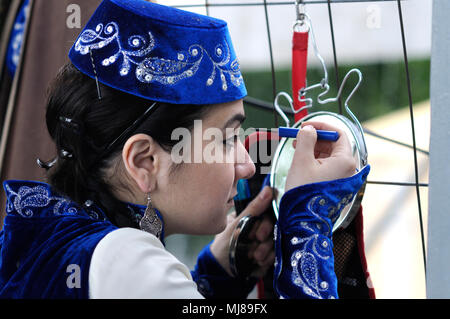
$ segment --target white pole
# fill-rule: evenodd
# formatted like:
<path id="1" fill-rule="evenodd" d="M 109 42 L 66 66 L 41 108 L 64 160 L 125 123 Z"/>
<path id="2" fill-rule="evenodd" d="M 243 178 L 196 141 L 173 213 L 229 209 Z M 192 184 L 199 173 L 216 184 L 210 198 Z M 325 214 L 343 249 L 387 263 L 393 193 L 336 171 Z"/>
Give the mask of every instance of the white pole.
<path id="1" fill-rule="evenodd" d="M 433 0 L 432 30 L 431 77 L 430 85 L 431 113 L 430 154 L 429 191 L 429 210 L 428 223 L 426 287 L 428 298 L 450 298 L 450 207 L 450 81 L 450 21 L 449 17 L 450 7 L 450 0 Z"/>

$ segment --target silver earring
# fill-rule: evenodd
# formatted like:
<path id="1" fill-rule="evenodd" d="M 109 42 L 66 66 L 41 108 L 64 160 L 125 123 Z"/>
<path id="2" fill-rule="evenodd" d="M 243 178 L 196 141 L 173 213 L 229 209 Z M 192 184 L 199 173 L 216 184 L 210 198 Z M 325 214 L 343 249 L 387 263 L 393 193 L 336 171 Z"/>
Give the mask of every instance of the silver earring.
<path id="1" fill-rule="evenodd" d="M 154 235 L 158 238 L 160 238 L 162 231 L 162 222 L 158 215 L 157 214 L 154 207 L 153 206 L 151 201 L 150 194 L 148 194 L 148 204 L 143 217 L 142 218 L 139 223 L 141 230 L 148 232 Z"/>

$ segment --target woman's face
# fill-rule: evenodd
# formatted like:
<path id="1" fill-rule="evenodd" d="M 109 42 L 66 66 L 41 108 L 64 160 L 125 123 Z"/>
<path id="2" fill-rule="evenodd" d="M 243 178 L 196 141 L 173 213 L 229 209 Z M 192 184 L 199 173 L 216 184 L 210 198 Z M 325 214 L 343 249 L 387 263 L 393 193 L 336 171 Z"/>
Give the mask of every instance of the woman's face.
<path id="1" fill-rule="evenodd" d="M 179 147 L 174 147 L 171 154 L 166 154 L 160 166 L 156 180 L 156 188 L 151 194 L 153 204 L 163 215 L 166 235 L 175 233 L 196 234 L 215 234 L 221 232 L 226 227 L 227 213 L 233 205 L 233 198 L 237 193 L 237 180 L 250 178 L 255 172 L 255 167 L 239 138 L 238 131 L 245 116 L 242 100 L 233 102 L 214 105 L 201 121 L 196 121 L 189 137 L 179 144 L 184 147 L 181 153 Z M 174 151 L 184 155 L 181 164 L 174 164 L 175 155 Z"/>

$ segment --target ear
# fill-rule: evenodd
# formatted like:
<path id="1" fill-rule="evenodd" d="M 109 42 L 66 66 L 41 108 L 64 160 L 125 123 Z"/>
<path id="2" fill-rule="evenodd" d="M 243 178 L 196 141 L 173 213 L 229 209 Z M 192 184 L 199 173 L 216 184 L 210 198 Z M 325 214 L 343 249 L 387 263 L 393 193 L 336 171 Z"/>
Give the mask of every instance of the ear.
<path id="1" fill-rule="evenodd" d="M 127 172 L 132 178 L 143 193 L 149 193 L 156 187 L 156 174 L 160 165 L 160 158 L 158 153 L 160 150 L 160 146 L 151 136 L 144 134 L 136 134 L 129 138 L 125 144 L 122 153 L 122 159 Z"/>

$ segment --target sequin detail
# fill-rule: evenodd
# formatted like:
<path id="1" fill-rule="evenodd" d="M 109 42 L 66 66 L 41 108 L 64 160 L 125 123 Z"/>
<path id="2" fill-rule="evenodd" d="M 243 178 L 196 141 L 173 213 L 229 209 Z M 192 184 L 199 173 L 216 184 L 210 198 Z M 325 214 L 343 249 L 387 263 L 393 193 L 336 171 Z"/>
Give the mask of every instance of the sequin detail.
<path id="1" fill-rule="evenodd" d="M 320 222 L 309 223 L 304 221 L 299 224 L 300 232 L 306 236 L 302 237 L 294 236 L 289 240 L 292 247 L 300 247 L 292 252 L 290 260 L 290 265 L 292 269 L 291 278 L 292 283 L 301 288 L 304 293 L 312 297 L 320 299 L 327 298 L 335 298 L 330 291 L 330 283 L 322 279 L 319 274 L 320 264 L 332 258 L 332 247 L 330 238 L 332 229 L 332 223 L 317 212 L 321 209 L 327 209 L 328 201 L 319 195 L 310 200 L 307 206 L 308 211 Z M 334 213 L 331 217 L 335 219 L 341 209 L 334 207 Z"/>
<path id="2" fill-rule="evenodd" d="M 80 211 L 75 203 L 69 199 L 63 197 L 53 196 L 50 195 L 49 189 L 41 185 L 33 187 L 24 186 L 20 187 L 16 194 L 7 184 L 5 186 L 8 196 L 6 207 L 6 212 L 9 213 L 15 211 L 22 217 L 30 218 L 34 216 L 34 208 L 42 208 L 51 207 L 52 202 L 57 202 L 53 205 L 52 214 L 54 215 L 71 214 L 80 214 Z M 98 213 L 93 210 L 87 210 L 85 211 L 91 219 L 98 220 L 103 219 Z"/>
<path id="3" fill-rule="evenodd" d="M 303 247 L 294 251 L 291 256 L 290 263 L 292 270 L 291 279 L 293 284 L 301 288 L 305 294 L 318 299 L 327 298 L 330 293 L 328 290 L 329 287 L 329 283 L 320 279 L 319 272 L 320 263 L 331 258 L 332 250 L 328 248 L 331 245 L 323 245 L 323 237 L 317 234 L 315 234 L 305 238 L 298 239 L 297 244 Z"/>
<path id="4" fill-rule="evenodd" d="M 101 23 L 96 26 L 95 30 L 87 29 L 81 34 L 75 44 L 75 50 L 83 55 L 89 54 L 90 50 L 95 50 L 103 48 L 115 42 L 117 46 L 117 51 L 112 55 L 101 60 L 101 65 L 105 68 L 117 63 L 120 59 L 122 62 L 119 71 L 120 76 L 124 77 L 130 75 L 132 66 L 135 66 L 134 76 L 142 83 L 158 82 L 164 85 L 173 85 L 182 80 L 190 78 L 195 76 L 199 68 L 200 64 L 205 57 L 211 61 L 212 65 L 212 69 L 211 74 L 205 82 L 205 86 L 211 86 L 219 76 L 221 82 L 222 91 L 227 91 L 230 82 L 237 87 L 243 84 L 243 79 L 240 70 L 239 64 L 237 60 L 231 61 L 231 54 L 227 42 L 224 46 L 220 44 L 216 46 L 213 55 L 212 55 L 199 44 L 193 44 L 185 51 L 177 53 L 176 59 L 171 59 L 167 57 L 155 57 L 149 55 L 157 45 L 156 40 L 150 31 L 145 36 L 139 35 L 134 35 L 128 38 L 127 45 L 130 49 L 125 49 L 123 44 L 119 35 L 119 25 L 115 22 L 110 22 L 105 26 Z M 142 61 L 137 61 L 140 57 Z"/>

